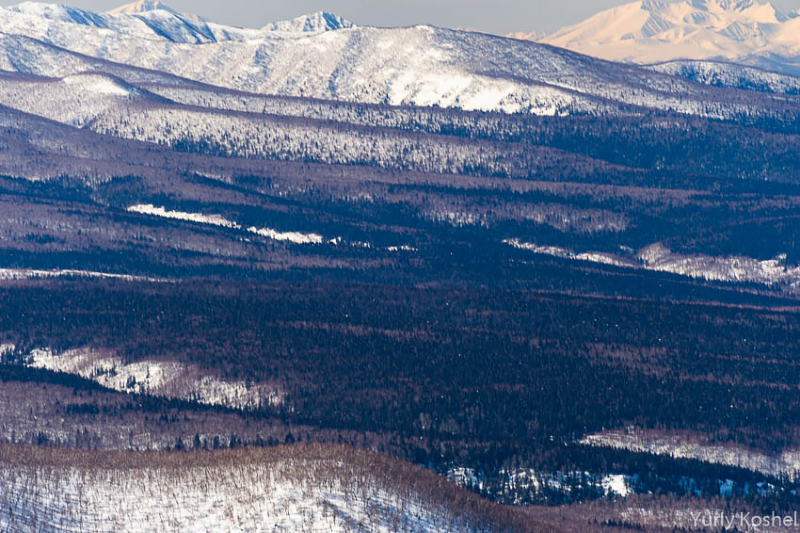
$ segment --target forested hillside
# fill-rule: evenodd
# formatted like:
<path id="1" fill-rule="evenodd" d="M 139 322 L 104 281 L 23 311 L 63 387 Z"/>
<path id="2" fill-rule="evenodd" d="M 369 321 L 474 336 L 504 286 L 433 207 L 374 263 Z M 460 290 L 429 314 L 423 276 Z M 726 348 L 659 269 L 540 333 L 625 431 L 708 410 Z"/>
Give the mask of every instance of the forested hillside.
<path id="1" fill-rule="evenodd" d="M 141 518 L 141 528 L 182 528 L 191 517 L 215 522 L 214 502 L 224 501 L 239 528 L 272 527 L 367 531 L 604 531 L 693 529 L 677 511 L 723 504 L 750 512 L 781 512 L 796 508 L 800 466 L 800 383 L 796 348 L 800 339 L 800 101 L 790 76 L 769 76 L 767 86 L 738 83 L 730 66 L 674 64 L 648 68 L 606 62 L 548 46 L 441 28 L 363 29 L 324 13 L 255 30 L 231 29 L 166 10 L 103 15 L 57 6 L 27 4 L 0 10 L 0 296 L 0 473 L 8 482 L 0 524 L 15 531 L 81 530 L 82 508 L 98 530 L 117 530 L 126 513 Z M 115 498 L 122 486 L 154 506 L 146 516 Z M 250 483 L 270 476 L 262 460 L 287 477 L 275 486 Z M 407 54 L 396 60 L 383 53 L 407 42 Z M 191 505 L 179 512 L 172 502 L 183 491 Z M 298 481 L 304 463 L 316 477 Z M 156 487 L 142 481 L 167 471 Z M 236 488 L 243 505 L 228 505 Z"/>

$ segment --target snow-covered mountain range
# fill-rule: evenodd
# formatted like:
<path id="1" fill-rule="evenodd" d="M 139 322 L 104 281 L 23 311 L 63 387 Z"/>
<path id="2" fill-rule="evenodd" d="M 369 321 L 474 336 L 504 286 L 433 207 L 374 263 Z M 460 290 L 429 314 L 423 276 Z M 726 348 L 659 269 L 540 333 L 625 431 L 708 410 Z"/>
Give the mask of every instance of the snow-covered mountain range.
<path id="1" fill-rule="evenodd" d="M 0 69 L 57 77 L 87 71 L 86 64 L 64 67 L 75 59 L 61 59 L 65 50 L 108 61 L 165 72 L 218 86 L 258 93 L 390 104 L 433 105 L 474 110 L 559 114 L 574 110 L 585 112 L 598 107 L 599 102 L 586 103 L 587 97 L 598 96 L 581 94 L 586 72 L 599 70 L 581 65 L 585 58 L 535 45 L 478 34 L 425 27 L 394 29 L 360 28 L 330 13 L 319 13 L 254 29 L 233 28 L 187 17 L 154 2 L 124 9 L 122 14 L 99 14 L 70 7 L 35 3 L 26 3 L 0 10 L 0 30 L 7 40 L 0 48 Z"/>
<path id="2" fill-rule="evenodd" d="M 329 99 L 376 104 L 434 106 L 472 110 L 549 115 L 604 113 L 611 109 L 650 108 L 721 117 L 754 107 L 751 101 L 741 106 L 735 94 L 710 93 L 700 85 L 669 74 L 595 59 L 551 46 L 482 34 L 423 26 L 385 29 L 356 26 L 333 14 L 319 13 L 253 30 L 224 26 L 176 13 L 159 3 L 142 3 L 123 9 L 122 14 L 100 14 L 64 6 L 28 2 L 0 10 L 0 69 L 49 77 L 63 77 L 96 70 L 119 76 L 123 65 L 162 73 L 225 88 L 263 94 Z M 737 109 L 721 110 L 717 104 L 721 96 Z"/>
<path id="3" fill-rule="evenodd" d="M 662 0 L 640 0 L 601 12 L 580 23 L 567 27 L 548 35 L 516 33 L 514 37 L 531 39 L 606 59 L 644 64 L 665 62 L 679 59 L 702 60 L 724 60 L 792 74 L 800 74 L 800 18 L 796 12 L 785 13 L 767 1 L 759 0 L 684 0 L 677 2 Z"/>

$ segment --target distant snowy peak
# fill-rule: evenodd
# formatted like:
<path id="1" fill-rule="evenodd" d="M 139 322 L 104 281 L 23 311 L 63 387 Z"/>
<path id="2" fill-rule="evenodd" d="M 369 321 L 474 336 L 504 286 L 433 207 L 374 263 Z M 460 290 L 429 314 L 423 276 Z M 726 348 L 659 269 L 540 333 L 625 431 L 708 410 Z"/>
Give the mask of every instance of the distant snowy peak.
<path id="1" fill-rule="evenodd" d="M 64 5 L 51 4 L 36 2 L 25 2 L 15 5 L 0 9 L 9 14 L 23 16 L 26 23 L 37 18 L 49 21 L 57 21 L 71 23 L 99 26 L 103 16 L 89 11 Z M 0 30 L 7 32 L 6 28 L 2 27 Z"/>
<path id="2" fill-rule="evenodd" d="M 106 12 L 110 15 L 120 15 L 124 14 L 128 15 L 139 14 L 148 12 L 161 10 L 175 14 L 179 14 L 159 0 L 140 0 L 126 4 Z"/>
<path id="3" fill-rule="evenodd" d="M 598 13 L 582 22 L 562 29 L 544 37 L 533 34 L 527 38 L 609 60 L 643 63 L 655 63 L 679 59 L 735 61 L 758 67 L 800 74 L 800 19 L 796 13 L 785 13 L 765 0 L 684 0 L 676 2 L 665 0 L 639 0 Z M 526 34 L 513 34 L 518 37 Z"/>
<path id="4" fill-rule="evenodd" d="M 62 5 L 33 2 L 26 2 L 5 8 L 0 7 L 0 32 L 15 35 L 24 35 L 37 39 L 47 40 L 51 38 L 59 41 L 61 45 L 69 47 L 73 41 L 78 42 L 88 38 L 95 39 L 100 37 L 96 32 L 101 31 L 109 39 L 112 33 L 149 41 L 153 40 L 195 44 L 214 42 L 219 40 L 214 30 L 199 18 L 192 15 L 183 15 L 154 0 L 142 0 L 114 10 L 115 14 L 98 13 Z"/>
<path id="5" fill-rule="evenodd" d="M 755 0 L 685 0 L 681 2 L 676 2 L 661 0 L 641 0 L 641 9 L 659 16 L 666 14 L 669 18 L 677 14 L 684 15 L 684 22 L 698 22 L 702 20 L 703 16 L 697 17 L 698 13 L 706 13 L 710 18 L 715 15 L 721 18 L 732 17 L 754 22 L 767 23 L 783 22 L 788 19 L 787 15 L 767 1 Z"/>
<path id="6" fill-rule="evenodd" d="M 536 31 L 530 32 L 514 32 L 507 35 L 507 37 L 515 39 L 532 41 L 537 42 L 547 37 L 548 34 L 546 32 Z"/>
<path id="7" fill-rule="evenodd" d="M 691 3 L 701 10 L 706 10 L 713 13 L 728 14 L 735 14 L 753 23 L 772 24 L 785 22 L 791 18 L 787 13 L 776 7 L 768 1 L 744 0 L 695 0 Z"/>
<path id="8" fill-rule="evenodd" d="M 90 40 L 115 38 L 110 34 L 149 41 L 164 41 L 183 44 L 199 44 L 261 41 L 312 35 L 345 28 L 354 28 L 354 24 L 334 14 L 321 12 L 271 24 L 261 29 L 246 29 L 208 22 L 196 15 L 180 13 L 158 0 L 139 0 L 114 9 L 106 13 L 97 13 L 64 5 L 35 2 L 26 2 L 10 7 L 0 7 L 0 33 L 23 35 L 72 49 L 74 44 Z"/>
<path id="9" fill-rule="evenodd" d="M 646 38 L 657 38 L 667 43 L 689 38 L 711 39 L 711 35 L 698 35 L 698 32 L 708 31 L 716 33 L 724 33 L 736 27 L 754 29 L 756 25 L 778 25 L 790 18 L 770 4 L 749 0 L 685 0 L 677 3 L 663 0 L 642 0 L 613 8 L 599 13 L 579 24 L 562 29 L 547 37 L 547 42 L 593 42 L 597 43 Z"/>
<path id="10" fill-rule="evenodd" d="M 356 27 L 353 23 L 337 15 L 326 12 L 319 12 L 299 17 L 294 19 L 273 23 L 268 25 L 263 28 L 264 31 L 274 31 L 298 33 L 318 33 Z"/>

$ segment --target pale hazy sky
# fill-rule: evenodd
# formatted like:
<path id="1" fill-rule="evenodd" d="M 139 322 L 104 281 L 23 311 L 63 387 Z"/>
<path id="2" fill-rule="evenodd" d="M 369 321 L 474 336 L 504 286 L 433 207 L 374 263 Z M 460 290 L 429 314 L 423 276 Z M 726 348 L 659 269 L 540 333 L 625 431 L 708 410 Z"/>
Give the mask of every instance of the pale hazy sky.
<path id="1" fill-rule="evenodd" d="M 322 10 L 333 12 L 358 24 L 385 26 L 403 26 L 421 23 L 450 27 L 468 28 L 503 34 L 513 31 L 552 31 L 565 25 L 577 22 L 599 11 L 631 0 L 375 0 L 255 0 L 166 0 L 167 5 L 178 11 L 200 15 L 215 22 L 248 27 L 261 27 L 267 23 Z M 127 2 L 123 0 L 60 0 L 58 2 L 97 11 L 105 11 Z M 773 0 L 774 4 L 786 10 L 800 9 L 800 0 Z M 18 1 L 0 0 L 1 5 L 13 5 Z"/>

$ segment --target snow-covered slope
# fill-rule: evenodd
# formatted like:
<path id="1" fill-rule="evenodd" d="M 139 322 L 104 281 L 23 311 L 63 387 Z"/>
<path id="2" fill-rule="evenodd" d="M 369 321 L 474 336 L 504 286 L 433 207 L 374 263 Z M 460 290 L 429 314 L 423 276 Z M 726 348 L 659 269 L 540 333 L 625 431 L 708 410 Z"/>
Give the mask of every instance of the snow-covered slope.
<path id="1" fill-rule="evenodd" d="M 128 393 L 136 393 L 195 402 L 200 404 L 224 406 L 236 409 L 258 409 L 268 405 L 279 405 L 283 400 L 281 393 L 274 386 L 222 379 L 198 368 L 177 361 L 145 360 L 129 363 L 112 353 L 89 349 L 71 350 L 57 355 L 49 348 L 32 350 L 25 358 L 29 366 L 77 375 L 94 381 L 110 389 Z"/>
<path id="2" fill-rule="evenodd" d="M 494 67 L 487 64 L 465 71 L 463 67 L 472 64 L 473 43 L 463 41 L 464 34 L 424 28 L 385 30 L 366 28 L 318 33 L 324 27 L 348 27 L 347 23 L 329 14 L 320 14 L 270 26 L 262 30 L 242 30 L 194 24 L 168 11 L 153 11 L 140 15 L 100 15 L 65 7 L 27 3 L 0 11 L 0 31 L 32 38 L 93 57 L 162 71 L 216 85 L 259 93 L 317 97 L 376 103 L 431 105 L 469 109 L 508 111 L 532 111 L 538 114 L 557 114 L 575 104 L 581 98 L 561 88 L 542 85 L 537 72 L 530 72 L 527 78 L 513 79 L 511 71 L 504 76 L 489 75 L 480 71 L 491 71 Z M 9 54 L 6 69 L 52 76 L 65 75 L 62 65 L 49 54 L 15 54 Z M 481 46 L 503 44 L 485 36 Z M 529 55 L 523 48 L 515 53 L 521 58 Z M 483 59 L 494 60 L 484 50 Z"/>
<path id="3" fill-rule="evenodd" d="M 501 529 L 492 524 L 493 516 L 479 516 L 476 511 L 493 509 L 492 505 L 422 470 L 369 453 L 343 447 L 306 445 L 273 449 L 214 452 L 145 453 L 61 452 L 4 447 L 0 454 L 0 530 L 8 533 L 39 532 L 43 533 L 86 532 L 259 532 L 263 531 L 344 532 L 412 532 L 416 533 L 487 532 Z"/>
<path id="4" fill-rule="evenodd" d="M 779 94 L 800 95 L 800 77 L 768 71 L 763 69 L 739 64 L 716 61 L 688 60 L 677 60 L 650 66 L 652 70 L 671 74 L 712 86 L 750 90 Z"/>
<path id="5" fill-rule="evenodd" d="M 562 29 L 537 40 L 606 59 L 640 63 L 653 63 L 681 59 L 705 60 L 709 59 L 733 61 L 794 74 L 800 73 L 800 18 L 795 14 L 786 14 L 764 0 L 684 0 L 677 2 L 662 0 L 640 0 L 601 12 L 580 23 Z"/>
<path id="6" fill-rule="evenodd" d="M 789 450 L 773 454 L 741 446 L 711 442 L 701 435 L 688 433 L 661 433 L 653 431 L 637 430 L 635 431 L 611 431 L 586 436 L 580 443 L 589 446 L 615 448 L 636 452 L 699 460 L 705 462 L 742 468 L 776 477 L 785 476 L 796 480 L 800 471 L 800 450 Z"/>
<path id="7" fill-rule="evenodd" d="M 69 76 L 61 79 L 44 81 L 33 77 L 22 78 L 0 74 L 0 100 L 21 111 L 46 117 L 67 124 L 80 127 L 102 112 L 149 97 L 151 99 L 156 97 L 143 95 L 142 91 L 115 77 L 99 74 L 88 73 Z"/>
<path id="8" fill-rule="evenodd" d="M 61 77 L 101 68 L 95 62 L 102 60 L 158 71 L 218 86 L 255 93 L 318 98 L 380 104 L 452 107 L 469 110 L 531 113 L 541 115 L 606 112 L 610 106 L 636 106 L 718 117 L 753 109 L 753 103 L 736 94 L 721 94 L 680 78 L 640 68 L 601 61 L 545 45 L 475 33 L 422 26 L 407 28 L 355 28 L 335 16 L 323 13 L 257 30 L 246 30 L 193 21 L 163 9 L 132 15 L 102 15 L 60 6 L 29 3 L 0 10 L 0 69 L 57 77 Z M 715 104 L 721 98 L 734 102 L 742 99 L 738 110 L 721 111 Z"/>
<path id="9" fill-rule="evenodd" d="M 656 243 L 641 249 L 634 257 L 630 254 L 616 254 L 592 251 L 578 252 L 556 246 L 542 246 L 513 239 L 503 241 L 514 248 L 565 259 L 615 266 L 620 268 L 641 269 L 674 274 L 691 278 L 733 283 L 754 283 L 772 286 L 786 286 L 789 290 L 796 291 L 800 286 L 800 266 L 787 264 L 785 255 L 766 260 L 738 256 L 726 257 L 703 255 L 685 255 L 672 252 L 661 243 Z"/>

